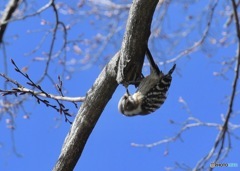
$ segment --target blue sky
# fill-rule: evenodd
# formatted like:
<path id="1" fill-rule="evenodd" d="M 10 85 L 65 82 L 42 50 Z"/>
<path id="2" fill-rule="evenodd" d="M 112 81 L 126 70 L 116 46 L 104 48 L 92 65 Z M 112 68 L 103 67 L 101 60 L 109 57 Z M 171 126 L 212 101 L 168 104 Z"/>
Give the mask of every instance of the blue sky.
<path id="1" fill-rule="evenodd" d="M 125 91 L 124 87 L 120 85 L 112 97 L 101 116 L 89 139 L 75 170 L 85 170 L 89 171 L 106 170 L 120 171 L 125 170 L 153 171 L 175 166 L 176 162 L 194 167 L 198 161 L 208 153 L 215 141 L 218 131 L 215 127 L 200 127 L 192 128 L 183 133 L 180 139 L 168 144 L 163 144 L 152 148 L 132 147 L 130 143 L 148 144 L 174 136 L 181 129 L 182 123 L 190 116 L 179 101 L 180 96 L 187 102 L 193 116 L 204 122 L 217 123 L 222 123 L 220 115 L 226 113 L 228 105 L 227 98 L 231 92 L 233 73 L 231 69 L 225 73 L 226 79 L 214 76 L 213 72 L 218 72 L 225 67 L 220 64 L 223 60 L 228 61 L 236 54 L 236 43 L 230 40 L 235 38 L 229 37 L 229 46 L 225 47 L 216 46 L 209 43 L 204 44 L 202 49 L 177 61 L 177 68 L 173 75 L 173 80 L 165 104 L 153 114 L 141 117 L 126 117 L 120 114 L 117 109 L 118 101 Z M 6 126 L 6 119 L 10 119 L 8 115 L 0 116 L 0 170 L 7 171 L 40 171 L 52 169 L 59 155 L 65 137 L 71 125 L 64 122 L 64 118 L 52 109 L 46 108 L 43 104 L 39 105 L 31 97 L 25 104 L 25 109 L 30 116 L 29 120 L 23 118 L 25 113 L 21 110 L 16 110 L 15 125 L 15 130 L 11 132 Z M 14 71 L 14 67 L 9 62 L 12 57 L 19 67 L 29 66 L 28 73 L 36 81 L 41 75 L 45 63 L 37 62 L 32 62 L 32 58 L 42 56 L 48 51 L 50 36 L 47 37 L 46 43 L 34 54 L 25 57 L 26 52 L 30 52 L 38 43 L 44 34 L 50 27 L 40 25 L 41 19 L 48 19 L 48 21 L 54 21 L 50 16 L 52 11 L 48 10 L 39 16 L 11 23 L 8 28 L 6 35 L 9 77 L 10 76 L 25 85 L 27 80 Z M 107 46 L 96 62 L 90 62 L 88 69 L 82 69 L 83 64 L 73 66 L 75 71 L 71 76 L 71 80 L 63 80 L 69 96 L 83 96 L 92 85 L 107 60 L 107 56 L 114 54 L 120 48 L 123 30 L 109 42 L 119 41 L 115 44 Z M 99 32 L 103 34 L 108 31 L 101 29 L 109 19 L 103 17 L 93 25 L 88 23 L 89 19 L 96 20 L 94 16 L 88 17 L 83 17 L 79 24 L 72 28 L 68 35 L 70 40 L 82 33 L 82 39 L 91 38 Z M 187 13 L 198 15 L 203 14 L 205 4 L 195 3 L 199 5 L 193 5 L 185 14 L 179 7 L 177 2 L 172 4 L 164 24 L 170 31 L 174 31 L 175 24 L 180 26 Z M 167 56 L 162 59 L 170 59 L 183 50 L 190 44 L 198 39 L 206 20 L 203 15 L 199 28 L 192 22 L 194 32 L 185 39 L 181 39 L 179 45 Z M 239 152 L 240 150 L 239 141 L 232 137 L 232 149 L 224 162 L 240 164 Z M 50 71 L 52 78 L 57 82 L 57 76 L 62 74 L 62 68 L 58 68 L 57 61 L 52 61 Z M 223 31 L 214 24 L 209 36 L 220 40 Z M 230 121 L 235 124 L 239 124 L 239 106 L 235 103 L 234 109 L 235 115 Z M 44 81 L 42 87 L 55 95 L 56 91 L 48 81 Z M 160 42 L 156 40 L 157 44 L 151 48 L 158 46 L 170 49 L 168 41 Z M 61 46 L 62 32 L 58 33 L 55 51 Z M 68 51 L 68 59 L 82 59 L 83 57 Z M 225 22 L 226 18 L 217 17 L 217 11 L 214 22 L 220 25 Z M 164 50 L 160 48 L 159 52 L 153 50 L 153 54 L 160 62 L 159 54 L 165 54 Z M 160 67 L 165 73 L 173 65 L 171 63 Z M 77 109 L 71 104 L 67 104 L 72 113 L 76 113 Z M 78 17 L 61 15 L 63 21 L 67 21 L 70 17 Z M 143 66 L 144 75 L 148 75 L 148 66 Z M 219 11 L 224 10 L 222 1 L 218 6 Z M 238 168 L 217 169 L 215 170 L 237 170 Z M 0 73 L 4 69 L 2 61 L 0 63 Z M 0 77 L 0 86 L 2 89 L 4 80 Z M 206 56 L 206 50 L 213 56 L 211 57 Z M 170 119 L 179 124 L 170 124 Z M 235 134 L 239 135 L 240 131 L 236 129 Z M 41 6 L 38 1 L 35 8 Z M 174 19 L 180 22 L 170 23 Z M 13 145 L 16 151 L 19 156 L 14 153 Z M 35 31 L 29 34 L 27 30 Z M 128 15 L 122 13 L 123 18 Z M 187 24 L 181 26 L 187 28 Z M 131 93 L 135 88 L 131 87 Z M 238 95 L 236 101 L 240 100 Z M 122 21 L 117 24 L 122 25 Z M 201 6 L 203 10 L 199 10 Z"/>

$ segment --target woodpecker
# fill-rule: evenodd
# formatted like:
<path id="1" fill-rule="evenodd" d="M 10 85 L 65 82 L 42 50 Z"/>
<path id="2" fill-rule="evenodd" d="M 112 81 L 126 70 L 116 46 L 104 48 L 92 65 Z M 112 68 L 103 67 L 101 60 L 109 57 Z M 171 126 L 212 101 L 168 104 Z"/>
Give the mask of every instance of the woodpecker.
<path id="1" fill-rule="evenodd" d="M 161 106 L 165 101 L 167 97 L 167 92 L 171 84 L 172 78 L 171 74 L 175 71 L 176 64 L 174 64 L 172 68 L 169 70 L 167 74 L 165 74 L 159 69 L 157 65 L 154 61 L 150 51 L 147 47 L 146 54 L 150 64 L 150 75 L 149 75 L 141 80 L 137 90 L 136 91 L 132 96 L 127 89 L 125 94 L 123 95 L 118 104 L 118 110 L 123 114 L 127 116 L 146 115 L 151 113 L 155 111 L 161 107 Z"/>

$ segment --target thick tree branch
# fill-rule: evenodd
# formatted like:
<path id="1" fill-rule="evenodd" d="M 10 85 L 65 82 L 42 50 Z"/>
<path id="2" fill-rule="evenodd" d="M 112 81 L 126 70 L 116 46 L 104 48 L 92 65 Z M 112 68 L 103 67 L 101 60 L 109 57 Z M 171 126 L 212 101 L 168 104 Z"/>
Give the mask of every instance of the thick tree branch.
<path id="1" fill-rule="evenodd" d="M 111 98 L 111 97 L 118 85 L 116 81 L 117 62 L 119 57 L 119 52 L 114 57 L 109 63 L 103 70 L 95 82 L 91 89 L 87 93 L 85 101 L 82 105 L 74 121 L 71 129 L 66 138 L 59 158 L 53 170 L 56 171 L 71 171 L 75 166 L 82 152 L 86 142 L 102 112 L 104 109 L 107 103 Z"/>
<path id="2" fill-rule="evenodd" d="M 86 143 L 95 125 L 106 105 L 111 98 L 114 92 L 118 85 L 116 80 L 120 53 L 118 52 L 112 59 L 105 67 L 95 82 L 91 89 L 87 93 L 85 101 L 80 108 L 71 128 L 71 129 L 66 138 L 60 155 L 58 160 L 53 170 L 56 171 L 72 171 L 79 159 Z M 147 43 L 150 33 L 150 27 L 152 19 L 153 14 L 158 1 L 156 0 L 151 1 L 145 0 L 135 0 L 132 5 L 130 12 L 126 31 L 125 35 L 120 59 L 122 64 L 125 64 L 124 61 L 129 60 L 127 65 L 128 69 L 126 71 L 130 68 L 136 68 L 137 65 L 138 71 L 140 73 L 142 67 L 144 55 Z M 129 75 L 130 80 L 134 77 Z M 131 72 L 130 75 L 134 75 Z"/>
<path id="3" fill-rule="evenodd" d="M 146 0 L 137 0 L 133 2 L 132 7 L 130 11 L 125 33 L 120 54 L 121 57 L 119 62 L 118 69 L 117 79 L 118 83 L 124 84 L 125 86 L 136 81 L 140 78 L 146 50 L 148 39 L 150 35 L 150 31 L 152 18 L 158 1 L 154 0 L 150 2 Z"/>
<path id="4" fill-rule="evenodd" d="M 13 14 L 17 8 L 19 4 L 20 0 L 10 0 L 4 12 L 0 21 L 0 44 L 2 43 L 4 34 L 6 30 L 8 23 L 8 22 L 11 18 Z"/>

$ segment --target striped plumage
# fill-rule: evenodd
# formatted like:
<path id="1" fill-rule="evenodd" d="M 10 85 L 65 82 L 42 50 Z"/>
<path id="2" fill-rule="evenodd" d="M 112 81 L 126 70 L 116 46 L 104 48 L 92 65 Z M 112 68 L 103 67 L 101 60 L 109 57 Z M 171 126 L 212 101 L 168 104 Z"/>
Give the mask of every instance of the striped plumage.
<path id="1" fill-rule="evenodd" d="M 168 74 L 160 76 L 161 77 L 157 84 L 154 86 L 143 96 L 141 106 L 142 110 L 142 114 L 148 114 L 153 112 L 159 108 L 161 107 L 161 106 L 165 101 L 167 97 L 167 92 L 171 84 L 172 78 L 172 76 L 171 75 L 175 68 L 175 64 L 172 69 L 168 72 Z M 138 91 L 141 92 L 141 90 Z"/>
<path id="2" fill-rule="evenodd" d="M 136 92 L 132 95 L 131 96 L 127 90 L 127 92 L 120 100 L 118 106 L 119 111 L 125 115 L 128 116 L 142 115 L 146 115 L 151 113 L 155 111 L 159 108 L 160 108 L 166 99 L 167 92 L 171 84 L 172 78 L 171 74 L 172 74 L 176 66 L 174 63 L 174 66 L 169 71 L 166 75 L 163 74 L 153 60 L 152 56 L 148 48 L 146 53 L 151 67 L 151 71 L 150 75 L 142 79 L 140 83 Z"/>

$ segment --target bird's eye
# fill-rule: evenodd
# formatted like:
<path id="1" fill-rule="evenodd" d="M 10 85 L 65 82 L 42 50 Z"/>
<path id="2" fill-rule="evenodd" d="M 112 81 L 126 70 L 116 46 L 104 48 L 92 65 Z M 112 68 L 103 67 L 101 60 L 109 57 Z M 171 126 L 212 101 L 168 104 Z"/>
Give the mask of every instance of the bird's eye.
<path id="1" fill-rule="evenodd" d="M 125 94 L 123 98 L 125 99 L 123 100 L 125 100 L 129 99 L 128 98 L 127 94 L 126 96 Z"/>

